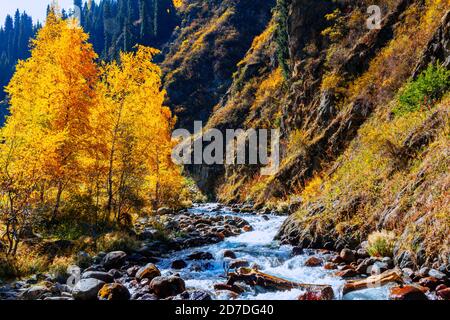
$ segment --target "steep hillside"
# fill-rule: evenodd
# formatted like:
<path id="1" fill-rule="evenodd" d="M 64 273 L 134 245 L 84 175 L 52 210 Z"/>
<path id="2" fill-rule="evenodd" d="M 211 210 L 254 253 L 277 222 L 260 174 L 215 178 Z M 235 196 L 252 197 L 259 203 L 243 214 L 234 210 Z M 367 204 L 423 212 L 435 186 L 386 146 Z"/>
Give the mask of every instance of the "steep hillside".
<path id="1" fill-rule="evenodd" d="M 359 246 L 374 230 L 393 231 L 398 239 L 394 254 L 400 264 L 404 258 L 417 265 L 447 262 L 449 249 L 448 161 L 448 97 L 441 98 L 448 90 L 447 79 L 435 98 L 422 101 L 414 108 L 402 108 L 402 96 L 409 84 L 428 78 L 422 72 L 427 71 L 431 78 L 449 66 L 448 36 L 450 2 L 437 0 L 421 1 L 377 1 L 382 10 L 381 28 L 370 30 L 366 25 L 368 1 L 332 3 L 328 1 L 279 0 L 271 20 L 254 40 L 245 57 L 239 62 L 231 85 L 217 91 L 218 96 L 200 105 L 205 106 L 217 101 L 207 126 L 222 129 L 230 128 L 280 128 L 283 134 L 281 170 L 274 176 L 260 177 L 256 166 L 201 166 L 192 170 L 198 178 L 210 180 L 205 186 L 216 191 L 218 198 L 226 202 L 251 202 L 258 208 L 275 208 L 292 213 L 278 235 L 283 241 L 304 246 L 338 248 Z M 188 110 L 181 112 L 182 122 L 198 110 L 198 100 L 194 103 L 182 94 L 179 98 Z M 199 118 L 208 117 L 209 106 L 203 114 Z M 168 80 L 169 94 L 172 80 L 169 72 Z"/>
<path id="2" fill-rule="evenodd" d="M 213 108 L 229 88 L 232 82 L 232 76 L 236 69 L 237 63 L 242 59 L 252 43 L 253 38 L 263 30 L 270 19 L 274 1 L 232 0 L 220 0 L 209 1 L 193 0 L 184 2 L 182 6 L 178 8 L 182 23 L 175 31 L 163 64 L 163 69 L 165 73 L 165 84 L 168 94 L 168 103 L 179 117 L 179 127 L 191 128 L 194 120 L 201 120 L 206 122 Z"/>

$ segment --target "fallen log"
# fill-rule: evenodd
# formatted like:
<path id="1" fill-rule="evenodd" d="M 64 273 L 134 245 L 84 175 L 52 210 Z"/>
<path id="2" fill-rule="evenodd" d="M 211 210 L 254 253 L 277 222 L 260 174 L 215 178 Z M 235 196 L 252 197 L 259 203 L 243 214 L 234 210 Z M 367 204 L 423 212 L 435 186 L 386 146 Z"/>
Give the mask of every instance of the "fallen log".
<path id="1" fill-rule="evenodd" d="M 246 291 L 238 285 L 232 285 L 220 283 L 214 285 L 214 289 L 219 291 L 224 290 L 233 292 L 237 294 L 241 294 Z"/>
<path id="2" fill-rule="evenodd" d="M 362 280 L 349 280 L 344 286 L 342 291 L 343 295 L 353 291 L 360 290 L 368 288 L 374 288 L 379 287 L 391 282 L 395 282 L 399 284 L 403 284 L 404 282 L 399 270 L 393 270 L 388 270 L 378 275 L 374 275 Z"/>
<path id="3" fill-rule="evenodd" d="M 334 293 L 332 287 L 328 285 L 310 284 L 300 283 L 287 280 L 279 277 L 273 276 L 251 268 L 239 268 L 236 272 L 230 273 L 228 275 L 227 285 L 233 285 L 237 282 L 242 282 L 252 286 L 259 286 L 269 290 L 277 290 L 282 291 L 294 289 L 301 289 L 310 292 L 318 293 L 324 300 L 330 300 L 334 298 Z"/>

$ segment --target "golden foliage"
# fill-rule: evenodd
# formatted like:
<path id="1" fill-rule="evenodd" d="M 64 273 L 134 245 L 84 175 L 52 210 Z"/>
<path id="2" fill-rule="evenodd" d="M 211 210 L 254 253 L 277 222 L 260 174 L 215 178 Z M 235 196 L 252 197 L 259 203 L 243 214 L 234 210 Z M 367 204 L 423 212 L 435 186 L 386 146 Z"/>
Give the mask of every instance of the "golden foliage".
<path id="1" fill-rule="evenodd" d="M 183 6 L 184 2 L 184 0 L 173 0 L 173 3 L 174 7 L 178 9 L 179 8 Z"/>
<path id="2" fill-rule="evenodd" d="M 311 201 L 311 199 L 315 198 L 321 194 L 322 189 L 324 181 L 322 177 L 319 175 L 317 175 L 307 183 L 302 193 L 301 192 L 302 200 L 302 201 L 307 202 Z"/>
<path id="3" fill-rule="evenodd" d="M 133 202 L 143 199 L 157 207 L 170 199 L 170 195 L 177 195 L 183 182 L 179 168 L 172 163 L 171 158 L 172 143 L 171 138 L 171 131 L 175 121 L 167 107 L 163 107 L 165 92 L 161 90 L 160 69 L 150 61 L 158 51 L 150 48 L 138 47 L 136 53 L 121 53 L 120 63 L 114 62 L 102 67 L 101 72 L 102 76 L 98 88 L 100 95 L 99 107 L 93 112 L 91 121 L 95 132 L 93 144 L 101 146 L 101 152 L 97 152 L 95 158 L 88 158 L 93 169 L 95 186 L 101 185 L 102 181 L 107 181 L 107 209 L 109 213 L 115 212 L 116 217 L 120 219 L 122 213 L 127 213 L 134 206 Z M 101 197 L 101 190 L 97 190 L 96 197 Z"/>
<path id="4" fill-rule="evenodd" d="M 299 151 L 304 149 L 309 143 L 309 138 L 307 132 L 301 129 L 297 129 L 292 132 L 289 137 L 288 145 L 287 146 L 288 154 L 295 154 Z"/>
<path id="5" fill-rule="evenodd" d="M 238 63 L 238 67 L 243 66 L 249 63 L 252 58 L 254 53 L 259 51 L 260 50 L 266 45 L 268 44 L 270 40 L 273 36 L 276 28 L 276 25 L 272 19 L 269 24 L 265 30 L 261 34 L 254 38 L 250 49 L 247 53 L 245 57 Z"/>
<path id="6" fill-rule="evenodd" d="M 161 89 L 161 69 L 152 62 L 153 57 L 159 51 L 139 45 L 133 53 L 122 53 L 119 61 L 99 66 L 95 63 L 96 55 L 88 41 L 88 35 L 71 20 L 64 20 L 52 9 L 44 27 L 40 29 L 32 45 L 31 58 L 19 63 L 7 90 L 10 97 L 10 115 L 0 133 L 3 142 L 0 146 L 0 218 L 6 227 L 4 240 L 7 245 L 7 253 L 13 255 L 17 252 L 20 235 L 31 228 L 36 214 L 40 213 L 39 219 L 47 219 L 49 215 L 52 222 L 60 219 L 77 219 L 76 215 L 93 215 L 89 222 L 114 221 L 120 225 L 131 223 L 131 214 L 147 206 L 154 208 L 163 205 L 176 205 L 180 200 L 181 189 L 184 183 L 180 169 L 171 162 L 172 145 L 171 132 L 176 120 L 168 108 L 163 106 L 165 91 Z"/>
<path id="7" fill-rule="evenodd" d="M 262 81 L 258 87 L 255 95 L 255 99 L 253 103 L 252 108 L 259 106 L 263 103 L 269 99 L 274 99 L 274 93 L 280 88 L 284 81 L 284 78 L 282 72 L 282 68 L 278 67 L 270 73 L 268 77 Z"/>

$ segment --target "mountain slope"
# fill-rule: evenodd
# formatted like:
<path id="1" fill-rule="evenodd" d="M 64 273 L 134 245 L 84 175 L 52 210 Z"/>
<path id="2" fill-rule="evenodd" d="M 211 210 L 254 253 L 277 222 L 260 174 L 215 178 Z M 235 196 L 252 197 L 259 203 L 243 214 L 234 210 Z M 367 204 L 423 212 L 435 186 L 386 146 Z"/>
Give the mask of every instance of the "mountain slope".
<path id="1" fill-rule="evenodd" d="M 168 103 L 174 110 L 179 117 L 179 127 L 192 128 L 194 120 L 207 121 L 213 108 L 229 88 L 232 82 L 232 76 L 236 69 L 237 63 L 242 59 L 252 43 L 253 38 L 263 30 L 270 19 L 274 1 L 230 0 L 220 0 L 209 1 L 193 0 L 184 2 L 186 3 L 178 9 L 182 20 L 181 26 L 176 30 L 163 63 L 163 69 L 165 73 L 165 87 L 168 93 Z"/>
<path id="2" fill-rule="evenodd" d="M 374 231 L 387 230 L 396 233 L 395 257 L 399 263 L 418 265 L 448 263 L 449 243 L 448 196 L 448 116 L 449 98 L 437 99 L 413 111 L 400 112 L 399 98 L 407 84 L 414 80 L 433 63 L 448 69 L 448 13 L 450 2 L 437 0 L 421 1 L 378 1 L 383 13 L 380 29 L 369 30 L 366 25 L 368 1 L 332 3 L 328 1 L 279 0 L 271 20 L 255 39 L 245 57 L 239 62 L 231 84 L 223 97 L 208 101 L 208 111 L 199 118 L 207 117 L 210 103 L 217 100 L 207 126 L 221 129 L 232 128 L 280 128 L 282 132 L 282 166 L 276 176 L 260 177 L 257 166 L 198 166 L 191 170 L 198 179 L 211 181 L 204 185 L 223 202 L 253 202 L 256 208 L 274 208 L 292 213 L 278 236 L 285 242 L 319 248 L 356 247 Z M 183 96 L 175 98 L 186 103 L 181 118 L 191 120 L 190 112 L 197 112 L 199 106 Z"/>

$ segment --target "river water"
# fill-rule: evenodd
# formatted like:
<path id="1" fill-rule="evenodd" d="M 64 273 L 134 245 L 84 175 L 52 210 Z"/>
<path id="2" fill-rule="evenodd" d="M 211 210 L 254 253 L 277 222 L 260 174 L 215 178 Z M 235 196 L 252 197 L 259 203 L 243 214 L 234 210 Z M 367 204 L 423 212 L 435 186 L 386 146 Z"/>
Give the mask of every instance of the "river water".
<path id="1" fill-rule="evenodd" d="M 228 295 L 224 293 L 220 294 L 214 293 L 213 284 L 226 282 L 225 271 L 225 266 L 229 262 L 229 258 L 223 258 L 223 251 L 232 250 L 236 255 L 238 259 L 245 259 L 251 264 L 256 263 L 262 272 L 289 280 L 303 283 L 332 285 L 337 299 L 349 299 L 354 300 L 367 299 L 374 300 L 387 299 L 389 286 L 367 289 L 350 293 L 344 296 L 341 295 L 341 288 L 345 281 L 338 277 L 334 276 L 335 270 L 328 271 L 321 267 L 305 267 L 304 263 L 311 256 L 307 253 L 297 256 L 291 256 L 292 247 L 288 245 L 280 245 L 274 238 L 286 217 L 271 215 L 264 217 L 260 215 L 242 214 L 233 213 L 229 208 L 221 208 L 216 204 L 204 204 L 190 209 L 190 213 L 202 215 L 230 215 L 242 217 L 251 224 L 254 230 L 234 237 L 226 238 L 223 242 L 198 248 L 192 248 L 177 252 L 166 257 L 157 264 L 164 276 L 174 271 L 170 269 L 171 262 L 178 259 L 184 259 L 189 265 L 185 268 L 176 272 L 185 280 L 187 289 L 202 289 L 213 293 L 215 299 L 229 299 Z M 253 288 L 239 296 L 239 299 L 250 300 L 254 299 L 269 300 L 295 300 L 302 292 L 299 288 L 288 291 L 265 292 L 260 288 Z M 195 251 L 209 252 L 214 255 L 214 260 L 202 261 L 187 261 L 186 256 Z M 321 256 L 316 251 L 309 253 Z"/>

